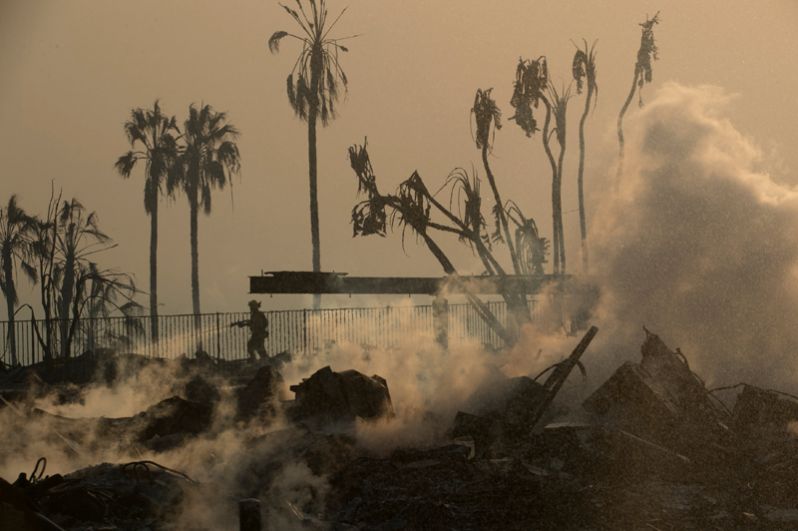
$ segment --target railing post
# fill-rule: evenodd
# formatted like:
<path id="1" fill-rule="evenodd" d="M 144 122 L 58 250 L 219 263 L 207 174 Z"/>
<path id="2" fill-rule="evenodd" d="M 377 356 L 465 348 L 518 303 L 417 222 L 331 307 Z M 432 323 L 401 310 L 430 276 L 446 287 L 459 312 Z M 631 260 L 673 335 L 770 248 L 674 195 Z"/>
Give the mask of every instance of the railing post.
<path id="1" fill-rule="evenodd" d="M 221 360 L 221 334 L 220 317 L 220 313 L 216 311 L 216 338 L 217 356 L 217 360 Z"/>
<path id="2" fill-rule="evenodd" d="M 31 365 L 37 363 L 36 354 L 37 346 L 35 334 L 35 329 L 34 325 L 33 320 L 29 320 L 28 322 L 30 330 L 31 340 L 31 348 L 30 357 Z"/>
<path id="3" fill-rule="evenodd" d="M 308 355 L 308 329 L 307 331 L 308 324 L 307 309 L 303 309 L 303 347 L 304 355 Z"/>

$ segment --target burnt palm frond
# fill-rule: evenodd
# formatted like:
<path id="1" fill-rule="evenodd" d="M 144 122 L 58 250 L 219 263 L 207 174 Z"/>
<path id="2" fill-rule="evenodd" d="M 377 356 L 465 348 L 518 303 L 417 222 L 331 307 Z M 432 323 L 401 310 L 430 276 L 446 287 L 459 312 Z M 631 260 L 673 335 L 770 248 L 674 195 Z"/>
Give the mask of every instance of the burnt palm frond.
<path id="1" fill-rule="evenodd" d="M 616 171 L 616 177 L 620 178 L 623 173 L 625 140 L 623 130 L 623 120 L 626 112 L 631 103 L 636 91 L 638 92 L 638 100 L 639 106 L 644 105 L 641 92 L 644 85 L 653 79 L 652 68 L 652 62 L 658 59 L 658 52 L 653 31 L 655 25 L 659 23 L 659 11 L 651 18 L 647 18 L 645 22 L 639 24 L 641 28 L 641 38 L 634 69 L 633 81 L 628 94 L 620 110 L 617 121 L 617 131 L 619 146 L 619 153 Z"/>
<path id="2" fill-rule="evenodd" d="M 546 90 L 547 98 L 551 105 L 552 113 L 555 119 L 555 127 L 553 131 L 556 135 L 558 142 L 562 146 L 565 142 L 567 109 L 568 103 L 572 97 L 572 93 L 571 86 L 565 87 L 558 90 L 553 83 L 550 83 Z"/>
<path id="3" fill-rule="evenodd" d="M 596 58 L 596 40 L 592 45 L 588 45 L 587 41 L 583 38 L 583 47 L 579 48 L 574 42 L 574 46 L 577 48 L 572 61 L 572 75 L 575 82 L 576 80 L 576 90 L 577 94 L 581 94 L 586 87 L 590 93 L 596 97 L 593 103 L 596 104 L 598 93 L 597 77 Z"/>
<path id="4" fill-rule="evenodd" d="M 475 138 L 476 145 L 480 150 L 484 145 L 491 149 L 493 137 L 496 129 L 501 129 L 501 112 L 491 96 L 492 87 L 485 90 L 477 89 L 473 106 L 471 110 L 471 116 L 473 116 L 476 131 Z"/>
<path id="5" fill-rule="evenodd" d="M 515 234 L 516 248 L 520 258 L 522 272 L 526 274 L 543 275 L 548 253 L 549 253 L 550 243 L 547 238 L 541 236 L 534 219 L 525 217 L 518 205 L 509 200 L 506 206 L 507 217 L 515 224 Z"/>
<path id="6" fill-rule="evenodd" d="M 534 60 L 525 60 L 520 57 L 516 70 L 516 74 L 513 86 L 513 95 L 510 102 L 516 113 L 509 119 L 516 122 L 528 136 L 532 136 L 538 129 L 533 110 L 537 108 L 549 83 L 547 62 L 544 55 Z"/>
<path id="7" fill-rule="evenodd" d="M 415 170 L 408 179 L 400 183 L 396 196 L 399 205 L 394 209 L 391 218 L 391 223 L 402 227 L 404 240 L 405 229 L 409 227 L 418 235 L 426 234 L 430 219 L 431 204 L 429 200 L 429 193 L 420 175 Z"/>
<path id="8" fill-rule="evenodd" d="M 643 85 L 651 82 L 653 78 L 652 66 L 652 62 L 658 59 L 658 49 L 656 44 L 653 30 L 655 25 L 659 23 L 659 11 L 651 18 L 647 18 L 645 22 L 638 24 L 642 27 L 640 45 L 637 56 L 636 68 L 638 89 L 642 89 Z M 639 106 L 643 105 L 642 95 L 639 93 Z"/>
<path id="9" fill-rule="evenodd" d="M 364 194 L 368 197 L 356 205 L 352 210 L 351 219 L 353 227 L 353 236 L 365 236 L 373 234 L 385 236 L 387 223 L 386 202 L 377 189 L 376 180 L 367 149 L 367 138 L 362 145 L 353 145 L 348 148 L 350 164 L 358 179 L 358 195 Z"/>
<path id="10" fill-rule="evenodd" d="M 486 245 L 490 246 L 490 240 L 485 231 L 486 224 L 481 209 L 482 203 L 480 181 L 476 171 L 472 170 L 471 176 L 465 169 L 457 167 L 450 172 L 441 190 L 447 187 L 450 189 L 449 200 L 449 210 L 457 216 L 460 225 L 466 228 L 470 236 L 464 233 L 459 237 L 460 241 L 479 239 Z"/>
<path id="11" fill-rule="evenodd" d="M 285 31 L 277 31 L 269 38 L 268 43 L 269 50 L 273 53 L 279 53 L 279 48 L 280 40 L 289 35 L 289 33 Z"/>

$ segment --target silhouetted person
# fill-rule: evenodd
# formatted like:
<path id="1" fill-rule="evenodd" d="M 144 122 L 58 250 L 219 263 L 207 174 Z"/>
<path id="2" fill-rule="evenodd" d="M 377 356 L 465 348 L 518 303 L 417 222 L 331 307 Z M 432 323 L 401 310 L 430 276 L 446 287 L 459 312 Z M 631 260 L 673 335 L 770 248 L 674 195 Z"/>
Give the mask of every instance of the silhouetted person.
<path id="1" fill-rule="evenodd" d="M 231 324 L 241 327 L 248 326 L 250 330 L 251 336 L 247 343 L 247 350 L 251 358 L 255 360 L 256 354 L 262 359 L 268 357 L 264 342 L 269 335 L 268 328 L 268 320 L 263 312 L 259 310 L 261 303 L 252 299 L 249 303 L 250 311 L 250 319 L 239 321 Z"/>

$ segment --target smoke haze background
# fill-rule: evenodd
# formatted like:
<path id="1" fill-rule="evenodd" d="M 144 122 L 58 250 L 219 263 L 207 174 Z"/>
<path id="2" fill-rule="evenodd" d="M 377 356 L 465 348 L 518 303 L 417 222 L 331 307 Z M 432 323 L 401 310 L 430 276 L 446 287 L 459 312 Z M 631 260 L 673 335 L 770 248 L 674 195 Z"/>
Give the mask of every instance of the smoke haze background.
<path id="1" fill-rule="evenodd" d="M 604 171 L 615 161 L 615 118 L 629 88 L 640 32 L 639 22 L 660 9 L 662 22 L 655 30 L 661 58 L 654 65 L 654 81 L 642 94 L 648 103 L 660 83 L 672 79 L 691 86 L 711 82 L 741 96 L 727 111 L 737 127 L 759 141 L 775 178 L 794 181 L 798 155 L 790 146 L 798 144 L 798 74 L 793 64 L 798 48 L 798 5 L 792 0 L 749 2 L 742 0 L 620 0 L 612 2 L 506 0 L 496 7 L 479 0 L 448 2 L 409 0 L 385 6 L 364 0 L 329 0 L 331 12 L 350 6 L 335 31 L 341 34 L 362 33 L 342 58 L 350 83 L 349 96 L 339 104 L 340 118 L 319 132 L 319 187 L 323 269 L 359 275 L 440 275 L 440 267 L 423 246 L 408 240 L 406 255 L 397 236 L 352 239 L 349 216 L 358 188 L 346 157 L 346 147 L 367 137 L 381 189 L 388 192 L 417 169 L 431 188 L 438 188 L 453 167 L 480 166 L 469 128 L 469 111 L 477 88 L 490 88 L 503 112 L 504 126 L 497 134 L 491 163 L 504 197 L 514 199 L 549 238 L 551 234 L 550 170 L 538 137 L 530 141 L 509 118 L 513 76 L 518 58 L 547 55 L 554 83 L 569 81 L 575 42 L 597 39 L 599 100 L 587 123 L 587 214 L 592 228 Z M 310 270 L 306 127 L 291 112 L 284 84 L 298 50 L 287 41 L 279 55 L 270 55 L 265 41 L 277 29 L 290 29 L 292 20 L 274 0 L 241 0 L 232 4 L 189 0 L 114 2 L 95 0 L 0 0 L 0 172 L 0 199 L 18 192 L 21 205 L 33 213 L 44 210 L 52 181 L 98 213 L 102 228 L 120 244 L 102 262 L 135 273 L 139 287 L 147 288 L 149 223 L 143 208 L 143 181 L 140 169 L 127 181 L 116 175 L 112 164 L 128 147 L 121 127 L 132 107 L 149 106 L 158 97 L 165 111 L 183 119 L 189 103 L 204 101 L 229 113 L 230 121 L 241 130 L 242 176 L 234 182 L 234 204 L 227 191 L 215 194 L 213 216 L 199 218 L 201 297 L 204 311 L 245 311 L 249 275 L 265 270 Z M 160 203 L 159 298 L 162 314 L 190 312 L 188 210 L 184 197 Z M 562 189 L 569 271 L 578 272 L 578 215 L 576 211 L 577 123 L 584 99 L 579 97 L 569 104 L 569 146 Z M 442 246 L 464 272 L 481 273 L 480 263 L 454 237 Z M 309 299 L 263 298 L 265 308 L 307 303 Z M 362 304 L 357 298 L 323 298 L 331 304 Z M 22 283 L 21 299 L 34 299 L 35 292 Z M 639 112 L 633 104 L 628 119 Z"/>

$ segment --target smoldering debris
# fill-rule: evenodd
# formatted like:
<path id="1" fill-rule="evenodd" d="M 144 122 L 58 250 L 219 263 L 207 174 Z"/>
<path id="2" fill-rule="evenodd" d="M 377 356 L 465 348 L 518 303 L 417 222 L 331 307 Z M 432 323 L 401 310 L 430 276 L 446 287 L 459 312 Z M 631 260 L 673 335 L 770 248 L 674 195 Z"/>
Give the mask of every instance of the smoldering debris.
<path id="1" fill-rule="evenodd" d="M 263 529 L 675 529 L 794 528 L 798 523 L 798 437 L 798 397 L 742 383 L 710 391 L 679 349 L 672 350 L 658 335 L 645 329 L 639 360 L 624 362 L 575 409 L 558 392 L 587 351 L 595 331 L 591 329 L 571 354 L 538 376 L 496 376 L 480 381 L 454 415 L 428 412 L 427 421 L 440 423 L 443 435 L 415 445 L 400 444 L 378 453 L 358 439 L 361 423 L 401 423 L 402 410 L 384 377 L 326 366 L 287 389 L 280 370 L 266 362 L 148 362 L 140 360 L 117 373 L 117 378 L 146 375 L 152 367 L 168 375 L 169 385 L 150 393 L 152 403 L 134 415 L 115 418 L 59 415 L 43 408 L 47 396 L 52 404 L 91 398 L 90 379 L 78 385 L 31 373 L 21 379 L 19 371 L 0 375 L 0 388 L 13 388 L 0 413 L 8 429 L 17 430 L 20 441 L 3 449 L 3 469 L 17 471 L 0 484 L 0 527 L 11 529 L 238 529 L 240 516 Z M 29 459 L 38 450 L 44 459 Z"/>

